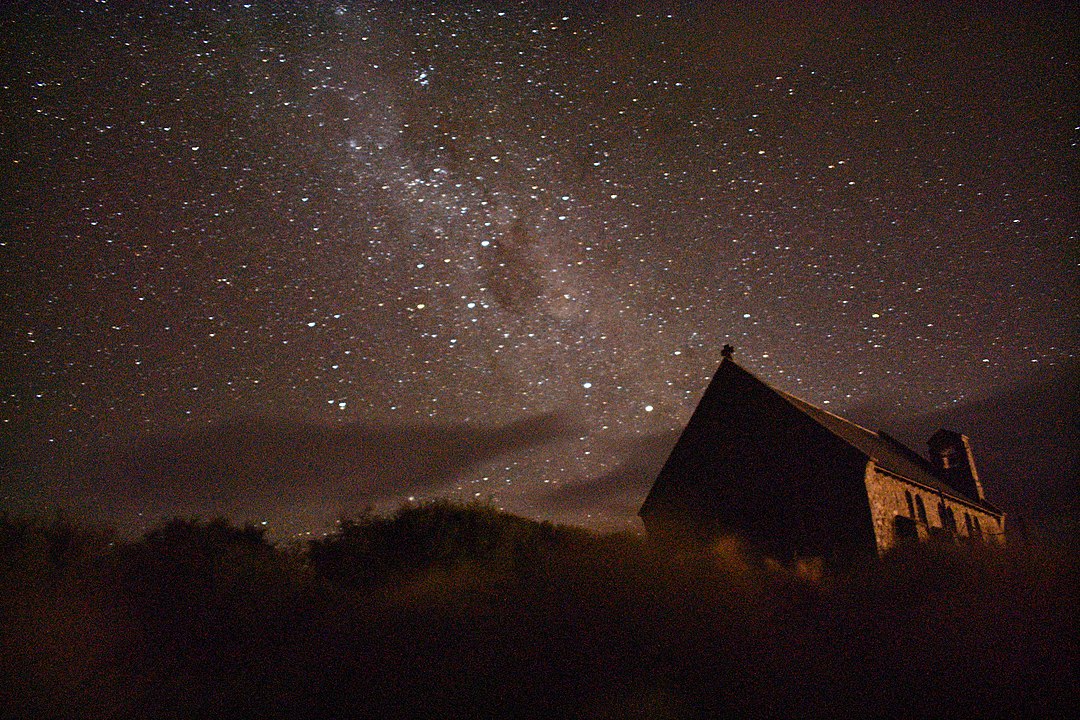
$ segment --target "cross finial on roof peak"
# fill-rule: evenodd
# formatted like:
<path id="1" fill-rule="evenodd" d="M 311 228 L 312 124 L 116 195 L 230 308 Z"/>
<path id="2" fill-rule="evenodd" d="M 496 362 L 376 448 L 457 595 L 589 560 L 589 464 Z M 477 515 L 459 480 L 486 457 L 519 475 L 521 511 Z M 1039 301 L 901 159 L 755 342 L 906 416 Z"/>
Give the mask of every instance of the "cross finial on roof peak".
<path id="1" fill-rule="evenodd" d="M 722 349 L 721 354 L 722 358 L 727 359 L 731 359 L 733 355 L 734 351 L 734 347 L 729 344 L 725 344 Z"/>

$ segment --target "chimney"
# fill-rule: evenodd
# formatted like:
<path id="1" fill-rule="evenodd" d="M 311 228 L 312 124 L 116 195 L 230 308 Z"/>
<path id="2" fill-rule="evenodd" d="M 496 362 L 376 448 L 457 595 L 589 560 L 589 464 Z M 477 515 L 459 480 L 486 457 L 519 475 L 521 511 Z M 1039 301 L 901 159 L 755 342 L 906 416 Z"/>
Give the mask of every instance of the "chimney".
<path id="1" fill-rule="evenodd" d="M 976 468 L 969 438 L 957 432 L 941 429 L 934 434 L 928 441 L 932 461 L 938 473 L 949 486 L 973 499 L 984 500 L 984 492 Z"/>

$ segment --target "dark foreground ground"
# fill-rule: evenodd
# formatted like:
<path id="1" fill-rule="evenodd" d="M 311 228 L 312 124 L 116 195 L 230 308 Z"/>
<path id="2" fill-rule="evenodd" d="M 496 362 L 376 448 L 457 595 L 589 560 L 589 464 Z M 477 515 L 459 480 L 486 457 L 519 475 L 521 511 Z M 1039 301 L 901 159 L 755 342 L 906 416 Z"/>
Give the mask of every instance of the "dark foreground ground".
<path id="1" fill-rule="evenodd" d="M 567 718 L 824 717 L 1064 717 L 1077 703 L 1077 557 L 1069 548 L 1015 544 L 1004 552 L 968 547 L 917 547 L 841 572 L 801 572 L 754 559 L 731 540 L 697 555 L 661 553 L 634 536 L 600 536 L 505 515 L 490 508 L 438 503 L 343 523 L 339 532 L 307 547 L 274 548 L 254 528 L 176 520 L 133 542 L 112 542 L 108 535 L 61 519 L 45 523 L 0 516 L 0 715 L 6 718 L 271 718 L 522 717 Z"/>

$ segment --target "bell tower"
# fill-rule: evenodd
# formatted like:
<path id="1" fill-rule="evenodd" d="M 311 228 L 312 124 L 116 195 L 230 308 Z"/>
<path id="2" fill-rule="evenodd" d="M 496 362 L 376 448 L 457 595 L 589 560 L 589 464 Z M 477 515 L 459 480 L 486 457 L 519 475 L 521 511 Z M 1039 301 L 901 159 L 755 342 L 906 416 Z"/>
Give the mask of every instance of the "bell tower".
<path id="1" fill-rule="evenodd" d="M 927 441 L 930 451 L 931 459 L 938 473 L 948 485 L 973 499 L 985 500 L 984 493 L 976 468 L 969 438 L 962 434 L 941 428 Z"/>

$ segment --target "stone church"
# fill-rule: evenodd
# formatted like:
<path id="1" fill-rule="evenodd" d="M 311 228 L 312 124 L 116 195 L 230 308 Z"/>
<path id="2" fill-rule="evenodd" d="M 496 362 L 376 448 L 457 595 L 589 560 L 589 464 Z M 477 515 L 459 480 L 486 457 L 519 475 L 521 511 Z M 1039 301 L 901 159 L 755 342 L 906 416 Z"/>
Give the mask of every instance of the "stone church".
<path id="1" fill-rule="evenodd" d="M 949 430 L 939 430 L 928 439 L 929 460 L 883 432 L 873 432 L 768 385 L 733 361 L 731 347 L 725 345 L 722 362 L 639 511 L 650 538 L 677 541 L 705 541 L 724 534 L 738 535 L 775 558 L 786 560 L 812 556 L 836 561 L 875 552 L 880 554 L 905 541 L 927 540 L 1004 542 L 1004 514 L 986 501 L 968 437 Z"/>

